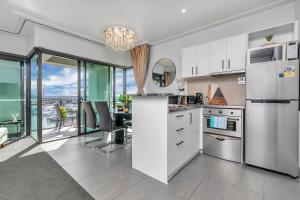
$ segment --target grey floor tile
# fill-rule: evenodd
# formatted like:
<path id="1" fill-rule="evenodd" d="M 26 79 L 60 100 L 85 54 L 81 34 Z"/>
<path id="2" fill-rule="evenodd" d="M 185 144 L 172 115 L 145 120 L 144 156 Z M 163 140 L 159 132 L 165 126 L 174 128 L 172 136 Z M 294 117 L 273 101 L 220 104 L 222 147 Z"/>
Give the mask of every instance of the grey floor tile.
<path id="1" fill-rule="evenodd" d="M 187 168 L 189 168 L 196 172 L 200 174 L 205 174 L 212 170 L 214 167 L 218 159 L 214 158 L 201 154 L 200 154 L 194 158 L 186 167 Z"/>
<path id="2" fill-rule="evenodd" d="M 192 193 L 204 179 L 208 174 L 203 174 L 205 173 L 199 174 L 188 168 L 185 168 L 183 169 L 171 179 L 167 187 L 172 190 L 173 190 L 176 195 L 184 199 L 188 199 L 191 195 Z"/>
<path id="3" fill-rule="evenodd" d="M 37 144 L 36 143 L 31 137 L 25 137 L 17 141 L 10 144 L 4 148 L 1 148 L 0 151 L 0 163 L 5 161 L 22 152 L 27 150 L 29 148 Z"/>
<path id="4" fill-rule="evenodd" d="M 131 162 L 132 158 L 132 153 L 131 146 L 130 144 L 126 146 L 125 146 L 120 149 L 118 149 L 110 153 L 104 153 L 100 150 L 94 149 L 92 149 L 96 152 L 100 154 L 108 159 L 112 162 L 116 164 L 119 164 L 127 162 Z M 107 146 L 108 150 L 110 147 L 111 146 Z"/>
<path id="5" fill-rule="evenodd" d="M 264 195 L 265 199 L 270 200 L 293 200 L 300 199 L 300 183 L 298 179 L 292 179 L 291 177 L 274 173 L 269 173 L 266 178 L 266 180 L 264 184 Z"/>
<path id="6" fill-rule="evenodd" d="M 263 186 L 265 179 L 266 171 L 244 165 L 242 165 L 239 163 L 230 162 L 230 161 L 219 160 L 216 164 L 212 172 L 213 174 L 218 175 L 218 177 L 222 178 L 227 182 L 231 183 L 238 186 L 256 193 L 263 194 Z"/>
<path id="7" fill-rule="evenodd" d="M 98 154 L 87 148 L 83 148 L 79 146 L 76 148 L 70 148 L 60 149 L 53 152 L 49 152 L 49 155 L 61 165 L 63 165 L 72 162 L 89 157 L 90 156 L 94 156 Z"/>
<path id="8" fill-rule="evenodd" d="M 78 180 L 92 176 L 98 172 L 107 170 L 115 166 L 115 165 L 105 158 L 100 155 L 96 155 L 94 156 L 90 156 L 84 159 L 82 159 L 72 162 L 65 164 L 63 167 L 74 179 L 78 181 Z"/>
<path id="9" fill-rule="evenodd" d="M 190 199 L 193 200 L 261 200 L 263 199 L 263 195 L 257 194 L 242 188 L 229 183 L 224 181 L 224 180 L 213 175 L 209 175 L 211 176 L 206 177 L 204 181 L 202 182 L 198 188 L 192 195 Z"/>
<path id="10" fill-rule="evenodd" d="M 116 166 L 109 169 L 104 170 L 94 174 L 94 176 L 79 180 L 78 183 L 96 199 L 106 200 L 107 199 L 111 199 L 117 196 L 128 189 L 130 187 L 138 182 L 142 179 L 128 168 L 123 166 Z"/>
<path id="11" fill-rule="evenodd" d="M 121 194 L 116 198 L 114 199 L 119 200 L 179 200 L 181 199 L 168 189 L 164 184 L 154 181 L 146 180 L 142 180 L 133 186 L 125 192 Z"/>

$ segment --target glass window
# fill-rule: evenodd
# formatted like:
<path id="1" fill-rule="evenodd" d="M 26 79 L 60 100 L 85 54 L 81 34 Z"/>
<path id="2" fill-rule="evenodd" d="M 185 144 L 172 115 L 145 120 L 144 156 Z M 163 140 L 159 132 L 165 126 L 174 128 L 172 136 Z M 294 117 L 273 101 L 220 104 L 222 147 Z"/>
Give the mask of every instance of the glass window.
<path id="1" fill-rule="evenodd" d="M 115 101 L 116 105 L 122 104 L 121 103 L 120 98 L 119 100 L 120 95 L 124 95 L 124 70 L 120 68 L 115 68 L 115 88 L 114 86 L 115 92 Z"/>
<path id="2" fill-rule="evenodd" d="M 0 118 L 1 126 L 5 126 L 8 130 L 8 138 L 18 137 L 23 133 L 24 119 L 23 121 L 24 111 L 24 107 L 23 86 L 22 88 L 23 82 L 23 68 L 20 64 L 20 62 L 3 60 L 0 60 Z M 14 124 L 10 124 L 15 118 L 21 121 L 19 128 Z"/>
<path id="3" fill-rule="evenodd" d="M 96 111 L 95 105 L 94 102 L 97 101 L 106 101 L 110 104 L 110 74 L 110 67 L 108 66 L 97 64 L 91 63 L 87 63 L 86 66 L 86 96 L 87 101 L 91 101 L 93 106 L 94 106 L 94 111 Z M 87 126 L 87 132 L 91 132 L 95 130 Z M 96 114 L 97 118 L 97 119 L 99 123 L 99 116 L 97 115 Z"/>
<path id="4" fill-rule="evenodd" d="M 36 54 L 31 60 L 31 70 L 30 68 L 31 74 L 31 80 L 29 80 L 31 83 L 31 95 L 30 99 L 31 109 L 31 136 L 37 141 L 38 141 L 37 126 L 37 86 L 38 66 L 37 61 L 38 57 Z"/>
<path id="5" fill-rule="evenodd" d="M 87 63 L 86 68 L 86 82 L 87 100 L 90 101 L 109 101 L 110 93 L 110 76 L 109 78 L 110 72 L 110 68 L 107 66 L 96 64 Z"/>
<path id="6" fill-rule="evenodd" d="M 131 68 L 127 69 L 126 70 L 126 94 L 130 95 L 132 94 L 136 94 L 137 92 L 137 87 L 134 75 L 134 70 Z"/>

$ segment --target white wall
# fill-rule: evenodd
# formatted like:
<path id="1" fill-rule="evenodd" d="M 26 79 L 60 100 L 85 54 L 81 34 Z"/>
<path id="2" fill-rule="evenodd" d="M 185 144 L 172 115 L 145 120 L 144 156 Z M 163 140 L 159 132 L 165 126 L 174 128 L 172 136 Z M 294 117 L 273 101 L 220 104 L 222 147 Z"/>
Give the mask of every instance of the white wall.
<path id="1" fill-rule="evenodd" d="M 111 50 L 102 45 L 93 43 L 88 41 L 77 38 L 58 32 L 44 28 L 38 27 L 31 27 L 31 29 L 27 28 L 24 34 L 19 35 L 15 35 L 6 33 L 0 31 L 0 51 L 8 53 L 23 55 L 27 55 L 34 47 L 41 47 L 52 50 L 78 56 L 96 60 L 119 65 L 124 66 L 131 66 L 131 59 L 129 53 L 118 53 Z"/>
<path id="2" fill-rule="evenodd" d="M 176 86 L 174 82 L 170 87 L 164 88 L 158 88 L 153 82 L 151 76 L 152 76 L 151 72 L 155 62 L 162 58 L 169 58 L 173 60 L 177 67 L 177 75 L 180 74 L 181 60 L 181 52 L 182 48 L 183 48 L 203 43 L 239 34 L 247 32 L 250 32 L 268 27 L 274 26 L 295 20 L 295 3 L 294 2 L 287 4 L 271 9 L 258 13 L 216 26 L 203 31 L 201 31 L 164 43 L 157 45 L 151 47 L 150 56 L 149 69 L 145 87 L 145 91 L 149 93 L 176 93 Z M 177 78 L 181 78 L 178 75 Z"/>
<path id="3" fill-rule="evenodd" d="M 26 38 L 26 55 L 28 55 L 32 50 L 35 46 L 34 47 L 35 34 L 34 30 L 30 30 L 26 35 L 23 36 Z"/>
<path id="4" fill-rule="evenodd" d="M 295 13 L 296 21 L 297 19 L 299 23 L 300 21 L 300 0 L 296 0 L 295 3 Z M 300 37 L 300 31 L 298 33 L 299 35 L 299 39 Z"/>
<path id="5" fill-rule="evenodd" d="M 18 35 L 13 35 L 8 33 L 0 32 L 0 51 L 8 53 L 23 55 L 25 55 L 26 51 L 26 39 Z"/>
<path id="6" fill-rule="evenodd" d="M 130 62 L 131 64 L 129 53 L 118 53 L 113 51 L 109 49 L 104 46 L 83 40 L 58 32 L 44 28 L 39 27 L 35 27 L 34 34 L 34 47 L 40 47 L 70 54 L 87 58 L 105 62 L 125 66 L 130 66 Z"/>

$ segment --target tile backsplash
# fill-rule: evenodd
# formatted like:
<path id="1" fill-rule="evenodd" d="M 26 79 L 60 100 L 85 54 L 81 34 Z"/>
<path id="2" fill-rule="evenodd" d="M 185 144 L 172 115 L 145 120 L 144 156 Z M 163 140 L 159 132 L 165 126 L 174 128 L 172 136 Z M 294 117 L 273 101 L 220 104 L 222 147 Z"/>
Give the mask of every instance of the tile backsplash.
<path id="1" fill-rule="evenodd" d="M 198 92 L 204 93 L 204 97 L 206 97 L 208 92 L 208 85 L 211 84 L 211 96 L 212 98 L 215 92 L 218 87 L 220 88 L 229 106 L 230 105 L 245 105 L 245 85 L 240 85 L 238 82 L 238 78 L 242 76 L 240 75 L 234 75 L 230 76 L 222 76 L 212 77 L 193 79 L 187 80 L 187 94 L 190 95 L 194 95 Z"/>

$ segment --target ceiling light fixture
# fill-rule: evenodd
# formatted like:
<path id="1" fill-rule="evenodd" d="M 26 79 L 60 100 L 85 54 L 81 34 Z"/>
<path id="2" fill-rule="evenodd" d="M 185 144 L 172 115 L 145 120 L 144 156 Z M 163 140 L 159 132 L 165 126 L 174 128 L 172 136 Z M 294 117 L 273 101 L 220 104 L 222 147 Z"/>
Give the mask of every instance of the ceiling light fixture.
<path id="1" fill-rule="evenodd" d="M 125 27 L 120 26 L 116 26 L 114 27 L 110 27 L 105 30 L 104 33 L 105 38 L 107 47 L 113 49 L 114 51 L 123 52 L 131 50 L 133 48 L 135 40 L 136 40 L 136 33 L 131 30 Z"/>
<path id="2" fill-rule="evenodd" d="M 186 9 L 182 9 L 181 11 L 182 13 L 186 13 Z"/>

